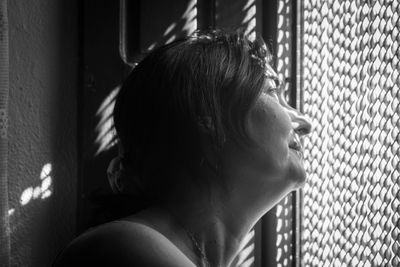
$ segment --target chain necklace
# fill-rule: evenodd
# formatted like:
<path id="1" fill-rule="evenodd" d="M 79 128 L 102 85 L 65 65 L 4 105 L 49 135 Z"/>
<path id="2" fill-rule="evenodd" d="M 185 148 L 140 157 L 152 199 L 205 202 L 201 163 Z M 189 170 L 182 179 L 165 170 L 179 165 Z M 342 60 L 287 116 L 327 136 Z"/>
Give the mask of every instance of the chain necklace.
<path id="1" fill-rule="evenodd" d="M 194 247 L 197 251 L 197 253 L 200 257 L 202 261 L 202 263 L 204 262 L 206 267 L 211 267 L 211 265 L 206 256 L 204 251 L 201 247 L 197 241 L 197 240 L 193 233 L 188 230 L 187 229 L 183 227 L 187 235 L 191 240 Z"/>
<path id="2" fill-rule="evenodd" d="M 211 265 L 206 256 L 204 251 L 197 241 L 197 239 L 193 233 L 187 229 L 172 211 L 165 207 L 164 209 L 174 218 L 176 223 L 185 231 L 187 236 L 188 236 L 192 243 L 192 245 L 196 251 L 195 254 L 200 258 L 202 266 L 204 262 L 206 267 L 211 267 Z"/>

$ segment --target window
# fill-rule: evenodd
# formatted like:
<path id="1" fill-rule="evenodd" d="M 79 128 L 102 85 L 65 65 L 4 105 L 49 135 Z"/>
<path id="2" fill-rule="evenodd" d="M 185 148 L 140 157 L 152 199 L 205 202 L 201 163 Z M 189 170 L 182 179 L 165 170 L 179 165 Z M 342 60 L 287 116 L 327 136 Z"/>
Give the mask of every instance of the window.
<path id="1" fill-rule="evenodd" d="M 400 215 L 399 134 L 400 122 L 399 118 L 400 104 L 399 74 L 400 10 L 399 1 L 342 1 L 336 0 L 320 1 L 304 0 L 302 8 L 303 19 L 302 23 L 301 46 L 302 59 L 301 63 L 304 110 L 313 120 L 314 132 L 304 140 L 306 167 L 309 176 L 304 192 L 302 258 L 304 266 L 400 266 Z"/>

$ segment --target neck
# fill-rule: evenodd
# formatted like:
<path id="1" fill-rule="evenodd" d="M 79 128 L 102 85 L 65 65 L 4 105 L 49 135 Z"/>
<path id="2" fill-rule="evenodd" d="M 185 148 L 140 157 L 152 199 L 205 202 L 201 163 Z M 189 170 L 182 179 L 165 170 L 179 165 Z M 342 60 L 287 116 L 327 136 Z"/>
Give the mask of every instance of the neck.
<path id="1" fill-rule="evenodd" d="M 211 266 L 230 266 L 235 257 L 240 250 L 246 236 L 261 217 L 284 197 L 288 193 L 292 190 L 291 182 L 279 177 L 264 177 L 255 170 L 244 168 L 245 164 L 238 164 L 239 168 L 229 167 L 230 172 L 224 172 L 222 176 L 210 171 L 198 172 L 202 174 L 201 181 L 210 181 L 210 185 L 206 187 L 204 182 L 194 183 L 195 178 L 182 175 L 179 183 L 170 190 L 170 194 L 166 196 L 161 206 L 170 213 L 176 222 L 176 229 L 181 229 L 181 240 L 189 240 L 186 244 L 190 244 L 190 240 L 185 233 L 188 231 L 195 236 L 197 243 L 186 246 L 186 251 L 190 250 L 198 255 L 190 258 L 200 266 L 204 266 L 201 262 L 209 262 Z M 196 251 L 195 245 L 199 247 L 207 260 L 202 259 Z"/>
<path id="2" fill-rule="evenodd" d="M 172 192 L 168 198 L 161 206 L 167 210 L 177 222 L 177 226 L 182 228 L 193 237 L 191 246 L 197 257 L 197 262 L 209 263 L 212 266 L 229 266 L 241 248 L 241 243 L 252 228 L 258 219 L 255 215 L 251 216 L 242 205 L 235 205 L 234 197 L 228 192 L 219 187 L 210 187 L 208 190 L 204 189 L 200 189 L 191 183 L 186 183 L 178 185 Z"/>

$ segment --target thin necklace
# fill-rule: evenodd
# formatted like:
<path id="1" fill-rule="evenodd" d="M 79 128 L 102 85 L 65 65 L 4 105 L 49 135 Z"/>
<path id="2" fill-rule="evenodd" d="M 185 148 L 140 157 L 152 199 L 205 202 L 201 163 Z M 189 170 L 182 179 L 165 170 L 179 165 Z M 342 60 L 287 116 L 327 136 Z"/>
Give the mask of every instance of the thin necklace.
<path id="1" fill-rule="evenodd" d="M 196 252 L 195 254 L 200 258 L 202 264 L 204 263 L 206 267 L 211 267 L 211 265 L 206 256 L 204 251 L 199 244 L 194 234 L 186 228 L 183 224 L 171 210 L 165 207 L 164 208 L 175 220 L 185 232 L 187 236 L 188 236 L 192 243 L 193 248 L 197 251 Z"/>
<path id="2" fill-rule="evenodd" d="M 188 236 L 191 240 L 194 247 L 197 251 L 198 256 L 200 256 L 202 263 L 204 262 L 206 267 L 211 267 L 211 265 L 206 256 L 204 251 L 197 241 L 197 240 L 193 233 L 188 230 L 184 227 L 182 226 Z"/>

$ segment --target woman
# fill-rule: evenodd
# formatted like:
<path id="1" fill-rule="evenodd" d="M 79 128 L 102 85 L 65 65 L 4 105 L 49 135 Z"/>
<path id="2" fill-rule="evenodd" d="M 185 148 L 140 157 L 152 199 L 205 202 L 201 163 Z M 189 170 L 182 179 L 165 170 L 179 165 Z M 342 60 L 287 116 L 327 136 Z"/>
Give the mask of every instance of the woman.
<path id="1" fill-rule="evenodd" d="M 123 85 L 117 97 L 114 112 L 114 120 L 120 146 L 120 156 L 112 162 L 110 170 L 113 188 L 117 191 L 142 197 L 147 205 L 139 212 L 88 231 L 73 242 L 60 257 L 57 266 L 183 266 L 230 266 L 235 256 L 239 252 L 241 241 L 263 215 L 288 193 L 300 187 L 305 180 L 299 137 L 310 132 L 310 125 L 305 118 L 285 102 L 280 86 L 278 77 L 270 65 L 271 56 L 262 40 L 251 41 L 241 32 L 230 33 L 216 31 L 176 41 L 154 50 L 137 65 Z"/>

